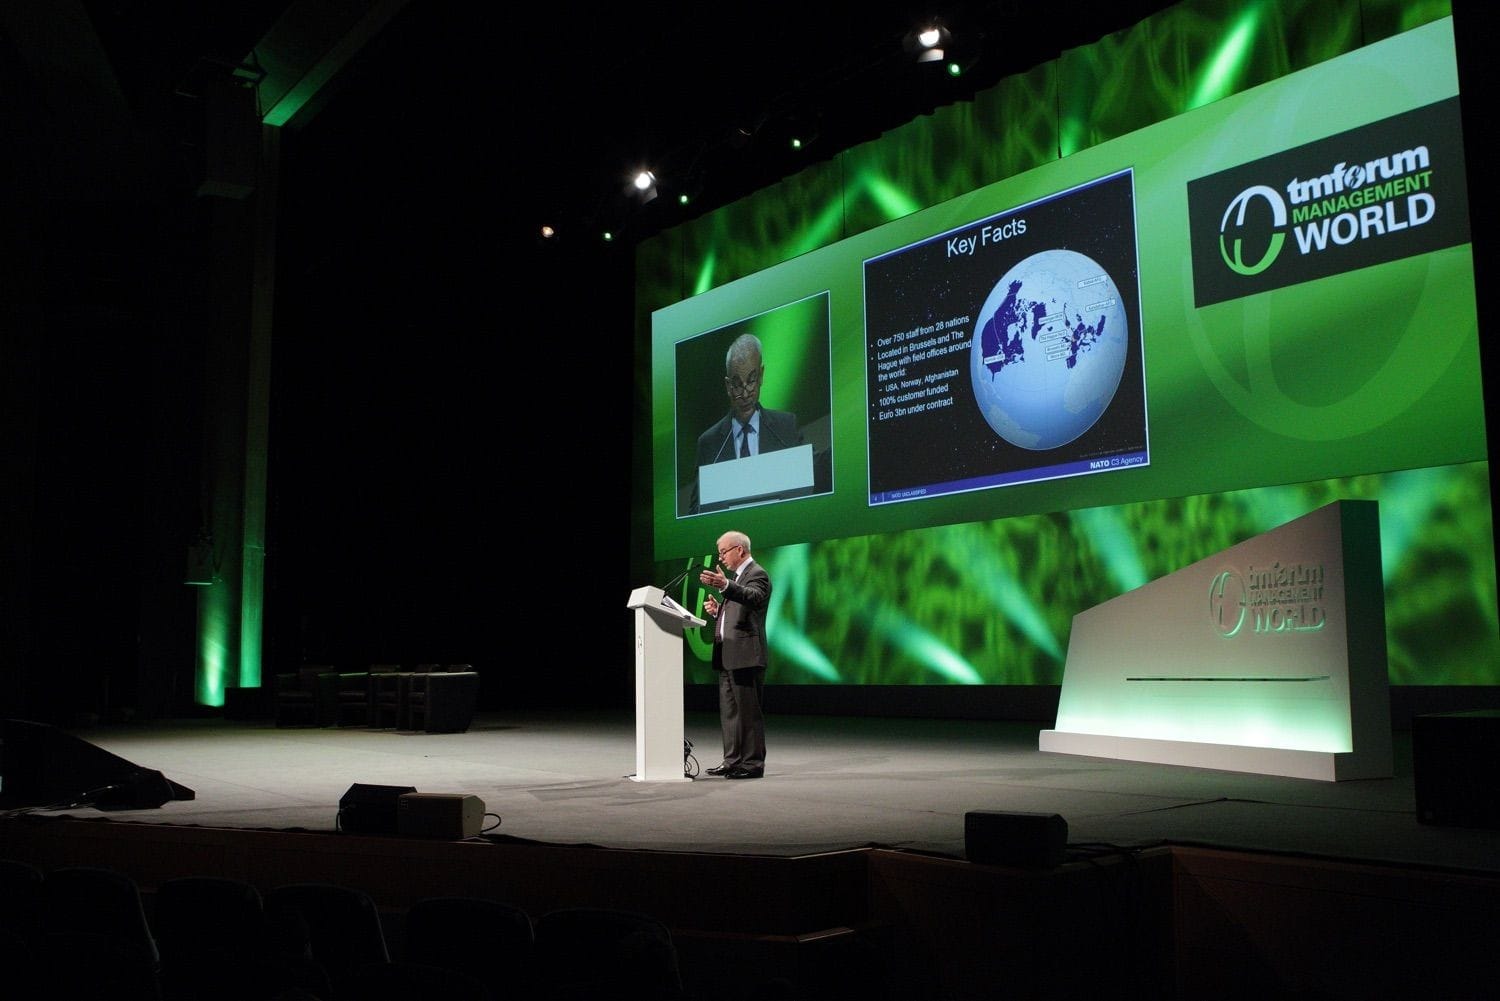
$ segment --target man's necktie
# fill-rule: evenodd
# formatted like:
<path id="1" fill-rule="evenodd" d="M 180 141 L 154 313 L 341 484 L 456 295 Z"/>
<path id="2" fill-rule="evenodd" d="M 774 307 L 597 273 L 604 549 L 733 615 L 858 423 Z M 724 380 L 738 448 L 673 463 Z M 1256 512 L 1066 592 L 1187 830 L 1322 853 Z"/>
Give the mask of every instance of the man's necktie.
<path id="1" fill-rule="evenodd" d="M 742 425 L 741 444 L 739 453 L 740 457 L 749 457 L 751 454 L 749 443 L 749 436 L 755 429 L 747 423 Z"/>

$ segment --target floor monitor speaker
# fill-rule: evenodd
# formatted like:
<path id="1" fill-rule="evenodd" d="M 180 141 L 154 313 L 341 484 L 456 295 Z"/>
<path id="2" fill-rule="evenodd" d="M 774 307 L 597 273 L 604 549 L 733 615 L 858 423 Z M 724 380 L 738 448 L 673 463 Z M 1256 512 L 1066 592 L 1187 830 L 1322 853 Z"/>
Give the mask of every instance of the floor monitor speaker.
<path id="1" fill-rule="evenodd" d="M 397 824 L 398 800 L 402 795 L 415 792 L 415 787 L 365 784 L 352 784 L 340 800 L 337 818 L 339 831 L 350 833 L 397 835 Z"/>
<path id="2" fill-rule="evenodd" d="M 397 830 L 400 835 L 457 840 L 473 837 L 479 834 L 484 816 L 484 803 L 476 795 L 410 792 L 399 797 L 397 811 Z"/>
<path id="3" fill-rule="evenodd" d="M 1500 829 L 1500 753 L 1500 710 L 1478 710 L 1416 715 L 1412 717 L 1412 753 L 1417 819 L 1422 824 L 1494 829 Z"/>
<path id="4" fill-rule="evenodd" d="M 970 811 L 965 814 L 965 855 L 971 862 L 1029 868 L 1052 868 L 1062 862 L 1068 835 L 1067 823 L 1061 815 L 1044 813 L 989 811 Z"/>

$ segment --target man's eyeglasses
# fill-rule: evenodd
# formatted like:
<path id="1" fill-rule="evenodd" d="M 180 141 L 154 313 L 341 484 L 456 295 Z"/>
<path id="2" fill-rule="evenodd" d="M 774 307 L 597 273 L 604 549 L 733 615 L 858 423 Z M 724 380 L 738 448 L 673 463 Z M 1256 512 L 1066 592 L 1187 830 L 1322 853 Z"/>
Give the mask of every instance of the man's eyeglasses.
<path id="1" fill-rule="evenodd" d="M 761 374 L 757 372 L 752 374 L 747 378 L 742 380 L 737 376 L 733 378 L 726 377 L 724 381 L 727 389 L 735 395 L 744 395 L 753 391 L 760 385 Z"/>
<path id="2" fill-rule="evenodd" d="M 718 554 L 721 558 L 726 556 L 730 552 L 731 552 L 742 547 L 738 545 L 733 545 L 726 548 L 718 548 Z"/>

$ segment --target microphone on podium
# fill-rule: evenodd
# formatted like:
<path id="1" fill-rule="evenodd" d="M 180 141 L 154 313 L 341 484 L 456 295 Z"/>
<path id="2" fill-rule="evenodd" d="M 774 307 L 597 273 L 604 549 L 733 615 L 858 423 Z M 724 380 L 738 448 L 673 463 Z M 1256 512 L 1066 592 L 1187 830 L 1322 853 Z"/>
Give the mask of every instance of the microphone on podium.
<path id="1" fill-rule="evenodd" d="M 669 591 L 689 576 L 695 569 L 699 570 L 703 569 L 700 565 L 694 562 L 690 562 L 688 566 L 680 573 L 674 577 L 666 584 L 661 588 L 664 592 Z"/>

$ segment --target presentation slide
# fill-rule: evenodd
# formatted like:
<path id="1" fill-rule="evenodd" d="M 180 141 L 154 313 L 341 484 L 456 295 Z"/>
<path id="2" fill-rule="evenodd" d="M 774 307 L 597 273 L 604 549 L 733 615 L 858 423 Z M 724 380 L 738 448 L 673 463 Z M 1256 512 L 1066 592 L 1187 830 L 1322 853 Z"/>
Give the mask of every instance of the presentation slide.
<path id="1" fill-rule="evenodd" d="M 864 262 L 867 367 L 869 487 L 871 505 L 1139 466 L 1148 462 L 1132 176 L 1125 170 Z"/>

